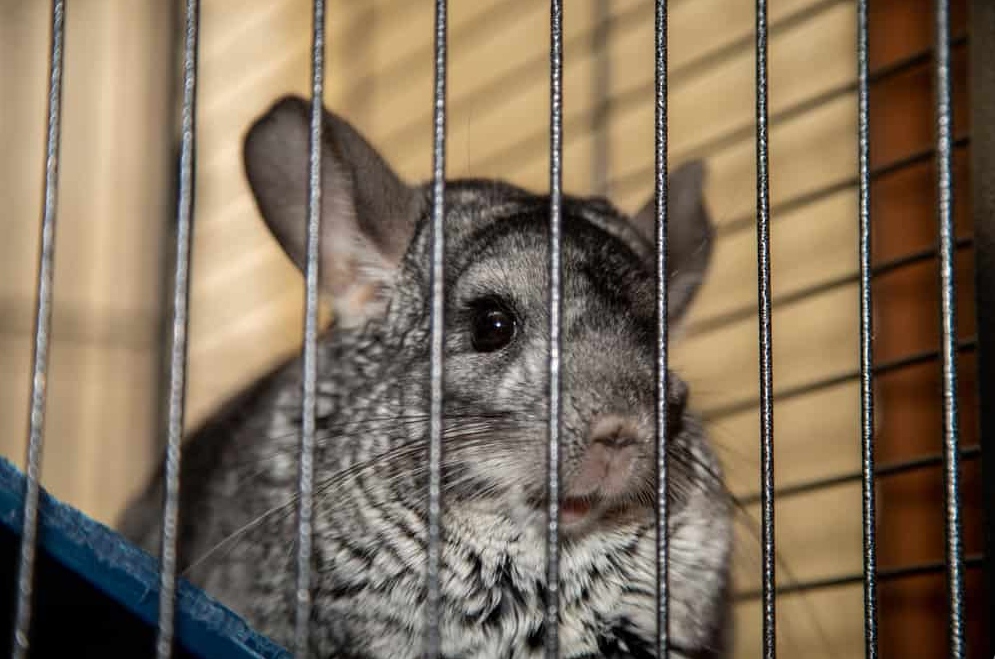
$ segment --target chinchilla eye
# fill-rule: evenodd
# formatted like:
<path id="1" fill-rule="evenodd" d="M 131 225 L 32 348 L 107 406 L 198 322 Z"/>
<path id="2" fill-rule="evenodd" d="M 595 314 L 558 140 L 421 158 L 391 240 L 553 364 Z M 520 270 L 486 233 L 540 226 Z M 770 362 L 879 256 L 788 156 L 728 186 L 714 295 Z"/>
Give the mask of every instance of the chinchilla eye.
<path id="1" fill-rule="evenodd" d="M 472 331 L 471 342 L 474 349 L 479 352 L 492 352 L 503 348 L 510 344 L 514 337 L 516 329 L 516 320 L 513 314 L 497 302 L 492 300 L 481 301 L 473 312 L 471 331 Z"/>

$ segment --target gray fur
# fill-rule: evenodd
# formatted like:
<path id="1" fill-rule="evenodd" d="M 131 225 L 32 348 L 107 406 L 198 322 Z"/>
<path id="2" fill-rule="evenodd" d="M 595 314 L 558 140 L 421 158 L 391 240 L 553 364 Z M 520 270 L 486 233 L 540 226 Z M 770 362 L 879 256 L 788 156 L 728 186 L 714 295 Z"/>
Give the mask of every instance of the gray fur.
<path id="1" fill-rule="evenodd" d="M 323 270 L 336 274 L 323 282 L 334 292 L 367 291 L 335 309 L 339 320 L 320 340 L 312 643 L 315 657 L 417 658 L 423 634 L 428 346 L 428 187 L 408 188 L 344 121 L 326 112 Z M 547 294 L 548 199 L 495 181 L 453 181 L 447 185 L 444 544 L 442 556 L 442 646 L 446 657 L 540 657 L 543 636 L 545 449 L 548 321 Z M 560 641 L 564 657 L 651 657 L 655 630 L 654 429 L 655 290 L 653 250 L 645 219 L 633 225 L 604 200 L 564 199 L 563 471 L 568 488 L 591 444 L 590 429 L 596 418 L 624 418 L 636 438 L 628 491 L 598 503 L 600 513 L 563 537 Z M 190 438 L 183 457 L 180 559 L 194 581 L 277 641 L 288 645 L 292 634 L 300 365 L 297 358 L 251 386 Z M 669 452 L 671 468 L 670 571 L 672 656 L 719 657 L 727 634 L 731 514 L 717 464 L 701 425 L 684 407 L 685 384 L 671 373 L 675 420 Z M 247 173 L 265 219 L 290 256 L 300 263 L 305 179 L 307 106 L 301 99 L 284 99 L 255 124 L 246 141 Z M 712 234 L 701 200 L 702 175 L 691 169 L 672 178 L 671 238 L 684 253 L 671 253 L 670 295 L 682 311 L 704 277 Z M 510 304 L 520 322 L 508 348 L 480 354 L 470 346 L 468 306 L 487 296 L 499 296 Z M 158 477 L 127 513 L 122 528 L 150 551 L 157 550 L 161 481 Z M 335 270 L 341 257 L 361 266 Z"/>

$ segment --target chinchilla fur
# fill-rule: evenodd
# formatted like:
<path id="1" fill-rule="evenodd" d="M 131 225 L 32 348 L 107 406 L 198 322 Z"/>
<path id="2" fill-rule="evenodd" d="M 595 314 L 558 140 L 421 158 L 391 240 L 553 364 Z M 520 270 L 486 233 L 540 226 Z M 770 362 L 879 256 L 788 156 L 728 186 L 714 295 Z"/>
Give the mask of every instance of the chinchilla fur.
<path id="1" fill-rule="evenodd" d="M 425 594 L 429 338 L 430 187 L 405 185 L 366 141 L 341 118 L 324 113 L 321 287 L 332 302 L 335 322 L 319 339 L 311 656 L 413 659 L 421 655 Z M 548 338 L 548 198 L 493 180 L 454 180 L 446 184 L 444 461 L 441 634 L 445 658 L 540 657 L 544 636 Z M 566 197 L 562 209 L 562 536 L 559 639 L 562 657 L 655 657 L 655 359 L 656 351 L 655 214 L 653 202 L 629 218 L 602 199 Z M 295 358 L 245 389 L 188 439 L 182 460 L 179 560 L 188 577 L 278 642 L 290 646 L 294 625 L 301 360 Z M 731 512 L 718 465 L 702 425 L 687 409 L 687 387 L 677 374 L 669 373 L 669 602 L 671 657 L 720 658 L 727 643 Z M 283 98 L 252 126 L 245 139 L 245 171 L 263 217 L 282 248 L 299 267 L 304 261 L 309 105 L 299 98 Z M 710 258 L 713 231 L 702 198 L 703 165 L 691 162 L 669 178 L 669 320 L 675 327 L 699 288 Z M 152 552 L 158 551 L 162 487 L 161 472 L 121 520 L 124 532 Z"/>

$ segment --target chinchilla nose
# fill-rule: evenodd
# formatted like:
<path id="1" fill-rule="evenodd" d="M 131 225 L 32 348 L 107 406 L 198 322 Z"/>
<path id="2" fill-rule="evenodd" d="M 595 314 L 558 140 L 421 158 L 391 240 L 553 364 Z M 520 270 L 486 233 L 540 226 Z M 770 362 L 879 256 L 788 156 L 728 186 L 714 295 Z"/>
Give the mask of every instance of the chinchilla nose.
<path id="1" fill-rule="evenodd" d="M 590 434 L 590 444 L 599 444 L 611 450 L 618 450 L 638 443 L 639 439 L 637 426 L 632 420 L 625 417 L 614 415 L 609 415 L 599 419 L 593 424 Z"/>
<path id="2" fill-rule="evenodd" d="M 641 431 L 637 420 L 631 416 L 615 414 L 608 414 L 595 419 L 591 426 L 588 437 L 591 445 L 600 445 L 607 449 L 617 451 L 652 439 L 645 430 Z M 668 383 L 667 399 L 668 410 L 668 422 L 671 432 L 677 431 L 681 426 L 681 421 L 687 406 L 688 394 L 688 385 L 672 373 Z"/>

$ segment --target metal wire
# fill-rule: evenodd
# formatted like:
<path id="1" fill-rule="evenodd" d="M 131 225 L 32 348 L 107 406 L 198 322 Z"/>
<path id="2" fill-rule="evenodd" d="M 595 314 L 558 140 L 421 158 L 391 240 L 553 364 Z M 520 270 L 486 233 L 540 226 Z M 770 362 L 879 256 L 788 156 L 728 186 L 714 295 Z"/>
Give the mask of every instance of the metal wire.
<path id="1" fill-rule="evenodd" d="M 859 240 L 860 300 L 860 354 L 862 485 L 865 658 L 877 659 L 877 564 L 876 557 L 874 431 L 872 285 L 870 206 L 869 70 L 867 0 L 857 0 L 858 113 Z"/>
<path id="2" fill-rule="evenodd" d="M 668 494 L 669 480 L 667 452 L 668 426 L 668 262 L 667 258 L 668 244 L 668 161 L 668 128 L 667 51 L 668 41 L 666 0 L 657 0 L 655 11 L 655 189 L 657 257 L 657 316 L 658 340 L 656 396 L 657 524 L 656 536 L 657 656 L 663 659 L 669 658 L 669 569 Z"/>
<path id="3" fill-rule="evenodd" d="M 426 621 L 426 658 L 433 659 L 441 655 L 440 621 L 441 601 L 440 566 L 441 562 L 442 472 L 442 444 L 444 353 L 444 298 L 445 208 L 446 104 L 447 60 L 447 0 L 436 0 L 435 15 L 435 58 L 431 253 L 431 363 L 430 386 L 429 480 Z"/>
<path id="4" fill-rule="evenodd" d="M 161 530 L 159 614 L 156 649 L 158 659 L 168 659 L 172 653 L 175 606 L 177 529 L 179 505 L 181 443 L 184 423 L 186 376 L 190 258 L 195 186 L 196 108 L 196 86 L 199 16 L 199 0 L 186 0 L 183 66 L 183 90 L 181 116 L 181 135 L 172 321 L 169 375 L 169 392 L 165 470 L 165 491 Z"/>
<path id="5" fill-rule="evenodd" d="M 771 319 L 769 169 L 767 61 L 767 0 L 756 0 L 756 153 L 757 199 L 758 286 L 759 343 L 761 472 L 763 626 L 763 659 L 773 659 L 776 655 L 775 574 L 774 485 L 772 347 Z"/>
<path id="6" fill-rule="evenodd" d="M 940 260 L 939 267 L 941 302 L 941 343 L 943 394 L 945 522 L 947 578 L 949 613 L 948 627 L 949 639 L 949 656 L 953 659 L 961 659 L 965 653 L 963 619 L 963 555 L 959 482 L 957 371 L 956 300 L 954 263 L 953 186 L 952 161 L 952 110 L 950 64 L 949 1 L 937 0 L 935 10 L 935 78 L 937 161 L 937 211 L 939 227 Z"/>
<path id="7" fill-rule="evenodd" d="M 545 618 L 545 656 L 549 659 L 557 659 L 559 655 L 559 511 L 560 469 L 559 451 L 561 404 L 561 314 L 562 310 L 561 287 L 562 266 L 561 261 L 562 147 L 562 92 L 563 77 L 562 64 L 562 29 L 563 11 L 562 0 L 550 0 L 551 47 L 550 52 L 550 191 L 549 330 L 549 405 L 547 461 L 548 485 L 548 517 L 546 533 L 547 571 L 547 588 Z"/>
<path id="8" fill-rule="evenodd" d="M 314 453 L 316 421 L 318 356 L 317 352 L 320 267 L 320 252 L 322 197 L 322 154 L 325 27 L 325 0 L 313 0 L 312 12 L 311 91 L 311 106 L 309 132 L 307 220 L 307 248 L 305 270 L 305 295 L 302 378 L 302 406 L 298 496 L 296 587 L 294 649 L 297 657 L 309 657 L 310 623 L 312 605 L 311 586 L 311 570 L 313 543 L 313 519 Z"/>
<path id="9" fill-rule="evenodd" d="M 38 509 L 47 387 L 48 356 L 51 336 L 52 292 L 54 268 L 55 230 L 57 214 L 64 42 L 65 0 L 53 0 L 51 19 L 51 45 L 49 67 L 48 106 L 44 190 L 41 225 L 36 315 L 35 322 L 25 487 L 18 571 L 16 610 L 12 643 L 12 658 L 22 659 L 28 655 L 33 602 L 34 570 L 37 546 Z"/>

